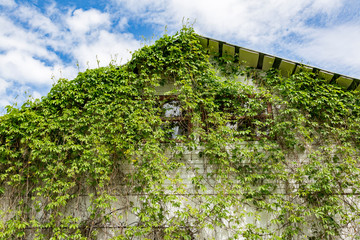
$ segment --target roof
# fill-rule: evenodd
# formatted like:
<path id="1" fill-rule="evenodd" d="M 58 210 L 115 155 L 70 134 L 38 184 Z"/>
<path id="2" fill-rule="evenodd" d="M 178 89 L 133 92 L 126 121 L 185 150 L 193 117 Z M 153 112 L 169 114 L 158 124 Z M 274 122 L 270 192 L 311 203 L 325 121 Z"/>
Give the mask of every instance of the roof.
<path id="1" fill-rule="evenodd" d="M 287 77 L 302 70 L 303 71 L 307 71 L 315 73 L 319 77 L 324 78 L 329 83 L 335 83 L 347 90 L 355 90 L 360 91 L 360 79 L 358 79 L 343 75 L 307 65 L 265 53 L 260 52 L 238 46 L 203 36 L 199 36 L 200 43 L 209 50 L 210 55 L 215 55 L 225 57 L 242 63 L 247 66 L 266 71 L 272 68 L 279 69 L 283 76 Z"/>

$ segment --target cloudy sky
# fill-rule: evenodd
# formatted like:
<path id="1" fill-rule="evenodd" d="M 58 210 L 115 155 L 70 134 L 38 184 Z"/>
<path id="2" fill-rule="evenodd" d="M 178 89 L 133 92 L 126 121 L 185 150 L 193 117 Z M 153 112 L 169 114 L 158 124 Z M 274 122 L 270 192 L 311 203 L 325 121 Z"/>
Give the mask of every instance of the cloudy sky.
<path id="1" fill-rule="evenodd" d="M 220 1 L 210 0 L 110 0 L 106 1 L 86 0 L 71 1 L 67 0 L 0 0 L 0 115 L 4 110 L 4 106 L 22 101 L 28 95 L 38 98 L 45 95 L 59 77 L 73 79 L 79 71 L 107 65 L 112 61 L 123 65 L 130 57 L 133 51 L 163 34 L 166 26 L 169 35 L 180 29 L 184 19 L 188 19 L 199 34 L 241 46 L 314 66 L 360 79 L 360 0 L 224 0 Z"/>

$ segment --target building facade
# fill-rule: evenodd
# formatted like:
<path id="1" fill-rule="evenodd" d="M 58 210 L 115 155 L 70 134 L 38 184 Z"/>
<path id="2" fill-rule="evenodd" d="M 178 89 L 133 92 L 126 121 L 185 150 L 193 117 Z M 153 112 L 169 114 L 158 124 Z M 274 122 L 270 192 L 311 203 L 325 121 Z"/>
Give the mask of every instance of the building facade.
<path id="1" fill-rule="evenodd" d="M 359 235 L 359 140 L 359 80 L 196 35 L 192 29 L 184 28 L 174 36 L 164 36 L 151 46 L 147 46 L 134 53 L 132 60 L 123 66 L 113 66 L 85 71 L 73 80 L 60 80 L 42 101 L 27 102 L 21 109 L 11 109 L 0 121 L 1 212 L 0 239 L 356 239 Z"/>

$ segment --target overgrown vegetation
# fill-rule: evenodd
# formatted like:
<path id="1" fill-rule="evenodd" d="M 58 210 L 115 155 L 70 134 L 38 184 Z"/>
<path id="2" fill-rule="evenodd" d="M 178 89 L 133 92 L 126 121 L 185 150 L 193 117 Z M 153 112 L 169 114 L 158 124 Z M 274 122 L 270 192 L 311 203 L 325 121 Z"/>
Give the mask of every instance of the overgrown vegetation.
<path id="1" fill-rule="evenodd" d="M 146 46 L 134 53 L 130 62 L 123 66 L 111 66 L 85 71 L 71 81 L 61 78 L 41 101 L 28 101 L 20 109 L 9 107 L 6 115 L 0 117 L 0 198 L 1 204 L 0 239 L 185 239 L 213 238 L 236 239 L 344 239 L 356 238 L 359 228 L 359 121 L 360 106 L 357 94 L 326 83 L 311 73 L 302 72 L 289 78 L 282 78 L 274 70 L 263 76 L 254 69 L 246 69 L 232 62 L 214 58 L 214 66 L 191 28 L 185 27 L 173 36 L 164 36 L 151 46 Z M 175 118 L 166 115 L 168 110 L 163 106 L 175 100 L 181 114 Z M 168 93 L 169 98 L 157 96 L 157 89 L 166 84 L 173 84 L 174 89 Z M 239 75 L 255 79 L 256 88 L 237 80 Z M 174 135 L 174 129 L 185 128 L 184 134 Z M 226 71 L 226 77 L 218 77 L 217 71 Z M 101 235 L 104 230 L 115 235 Z"/>

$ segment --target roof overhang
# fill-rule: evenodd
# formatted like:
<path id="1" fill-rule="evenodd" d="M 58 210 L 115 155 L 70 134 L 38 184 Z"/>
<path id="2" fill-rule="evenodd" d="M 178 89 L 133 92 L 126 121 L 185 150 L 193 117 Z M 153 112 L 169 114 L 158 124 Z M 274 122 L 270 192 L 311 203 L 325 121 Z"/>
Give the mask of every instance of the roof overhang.
<path id="1" fill-rule="evenodd" d="M 246 66 L 266 71 L 272 68 L 278 69 L 283 76 L 288 77 L 301 71 L 307 71 L 315 73 L 318 76 L 325 79 L 329 83 L 335 83 L 347 90 L 355 90 L 360 91 L 360 80 L 355 78 L 339 74 L 325 70 L 289 60 L 272 55 L 256 51 L 231 44 L 221 41 L 199 35 L 199 39 L 202 46 L 208 50 L 210 55 L 224 57 L 241 63 Z"/>

